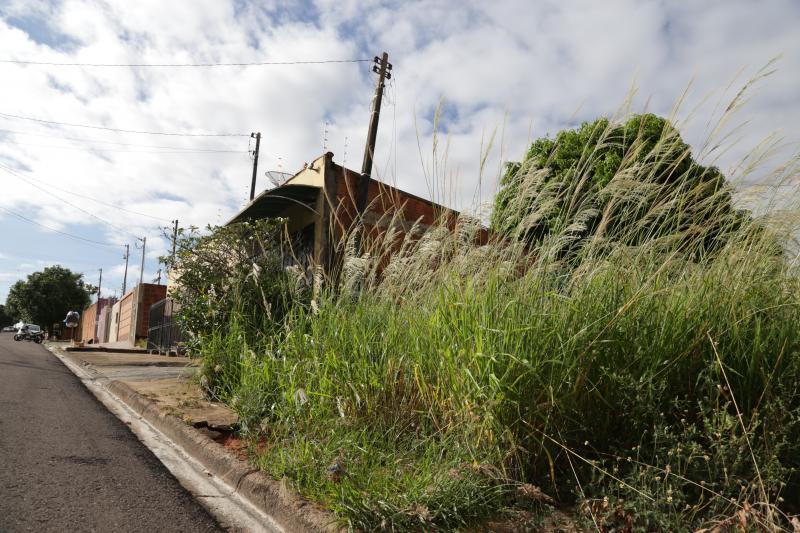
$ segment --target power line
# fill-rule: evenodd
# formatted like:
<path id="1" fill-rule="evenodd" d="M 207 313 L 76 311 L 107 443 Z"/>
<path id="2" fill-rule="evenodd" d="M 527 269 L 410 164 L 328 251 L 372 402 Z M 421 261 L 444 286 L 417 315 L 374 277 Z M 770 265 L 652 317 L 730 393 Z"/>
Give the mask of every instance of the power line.
<path id="1" fill-rule="evenodd" d="M 29 65 L 50 66 L 95 67 L 154 67 L 163 68 L 204 67 L 231 67 L 264 66 L 302 65 L 355 63 L 370 62 L 374 60 L 370 59 L 355 59 L 321 60 L 277 61 L 243 62 L 167 63 L 89 63 L 67 62 L 50 62 L 9 59 L 2 59 L 0 63 Z"/>
<path id="2" fill-rule="evenodd" d="M 52 196 L 58 200 L 102 222 L 118 231 L 132 235 L 133 235 L 126 230 L 105 219 L 102 218 L 64 199 L 42 187 L 12 170 L 0 164 L 0 170 L 12 175 L 34 187 Z"/>
<path id="3" fill-rule="evenodd" d="M 93 197 L 74 192 L 51 184 L 42 180 L 31 178 L 46 186 L 77 197 L 86 199 L 108 207 L 140 216 L 145 217 L 161 222 L 168 222 L 168 220 L 153 216 L 148 214 L 135 211 L 128 209 L 117 204 L 108 203 Z M 173 222 L 170 219 L 169 222 Z"/>
<path id="4" fill-rule="evenodd" d="M 229 152 L 244 153 L 244 151 L 238 150 L 233 150 L 210 148 L 200 148 L 163 145 L 144 144 L 124 142 L 110 141 L 98 139 L 78 137 L 71 137 L 30 132 L 6 129 L 0 129 L 0 132 L 8 133 L 16 135 L 60 139 L 75 141 L 124 146 L 154 148 L 169 150 L 201 151 L 216 152 Z"/>
<path id="5" fill-rule="evenodd" d="M 129 150 L 123 149 L 101 148 L 90 146 L 70 146 L 29 143 L 11 140 L 0 140 L 0 144 L 11 144 L 23 146 L 29 146 L 80 151 L 109 152 L 113 153 L 174 154 L 207 154 L 230 153 L 242 155 L 246 154 L 246 151 L 238 150 L 194 150 L 190 149 L 180 150 Z"/>
<path id="6" fill-rule="evenodd" d="M 79 124 L 47 120 L 36 118 L 0 112 L 0 116 L 8 118 L 32 121 L 47 124 L 93 129 L 126 133 L 154 135 L 167 136 L 202 137 L 249 137 L 249 134 L 227 133 L 192 133 L 170 132 L 157 132 L 142 130 L 132 130 L 113 128 L 101 126 Z"/>
<path id="7" fill-rule="evenodd" d="M 35 225 L 68 237 L 89 243 L 93 245 L 98 245 L 108 247 L 117 247 L 117 245 L 97 241 L 76 235 L 62 231 L 40 223 L 25 216 L 0 206 L 0 210 L 1 210 L 11 215 Z"/>

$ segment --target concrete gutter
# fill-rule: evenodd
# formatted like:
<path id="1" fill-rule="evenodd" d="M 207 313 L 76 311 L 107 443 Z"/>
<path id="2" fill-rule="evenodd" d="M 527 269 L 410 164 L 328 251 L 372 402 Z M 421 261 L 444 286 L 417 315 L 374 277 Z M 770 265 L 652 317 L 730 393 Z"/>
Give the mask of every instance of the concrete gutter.
<path id="1" fill-rule="evenodd" d="M 147 350 L 143 348 L 132 348 L 112 347 L 108 347 L 100 345 L 92 345 L 86 346 L 68 346 L 63 348 L 64 351 L 69 352 L 85 352 L 90 353 L 94 352 L 113 353 L 125 353 L 148 354 Z"/>
<path id="2" fill-rule="evenodd" d="M 207 471 L 230 487 L 230 493 L 243 498 L 286 532 L 300 531 L 332 533 L 342 531 L 332 513 L 304 499 L 292 491 L 287 485 L 268 476 L 248 463 L 241 460 L 221 445 L 173 414 L 161 410 L 156 402 L 139 393 L 126 383 L 106 376 L 102 365 L 97 366 L 81 358 L 82 353 L 68 353 L 49 347 L 52 352 L 63 361 L 68 368 L 79 377 L 96 396 L 103 401 L 95 390 L 86 383 L 87 377 L 78 373 L 84 369 L 92 382 L 126 406 L 156 430 L 165 436 L 183 452 L 201 464 Z M 173 471 L 177 478 L 183 483 L 179 475 Z M 213 514 L 214 509 L 206 505 Z M 203 498 L 197 498 L 204 504 Z M 271 529 L 265 523 L 265 529 Z"/>

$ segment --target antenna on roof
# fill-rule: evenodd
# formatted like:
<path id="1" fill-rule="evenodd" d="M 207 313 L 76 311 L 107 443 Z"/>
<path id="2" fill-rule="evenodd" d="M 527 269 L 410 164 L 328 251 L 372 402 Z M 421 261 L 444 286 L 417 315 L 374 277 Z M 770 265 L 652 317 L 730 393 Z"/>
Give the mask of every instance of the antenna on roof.
<path id="1" fill-rule="evenodd" d="M 323 137 L 323 153 L 327 153 L 328 131 L 329 122 L 326 120 L 324 124 Z"/>

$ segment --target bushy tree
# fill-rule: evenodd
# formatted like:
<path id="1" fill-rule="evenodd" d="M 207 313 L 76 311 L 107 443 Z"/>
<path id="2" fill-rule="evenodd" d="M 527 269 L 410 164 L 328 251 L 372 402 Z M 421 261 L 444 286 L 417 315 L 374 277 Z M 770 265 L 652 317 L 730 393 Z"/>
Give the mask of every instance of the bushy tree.
<path id="1" fill-rule="evenodd" d="M 252 319 L 259 324 L 264 316 L 278 323 L 288 305 L 288 299 L 295 296 L 289 292 L 290 275 L 284 266 L 290 263 L 289 251 L 281 245 L 285 227 L 281 220 L 260 220 L 217 227 L 209 226 L 202 234 L 195 228 L 179 231 L 176 256 L 161 257 L 174 282 L 169 295 L 180 305 L 180 316 L 185 330 L 194 338 L 202 337 L 227 326 L 234 313 L 243 319 Z"/>
<path id="2" fill-rule="evenodd" d="M 7 313 L 5 305 L 0 304 L 0 328 L 8 326 L 13 325 L 15 321 L 13 317 Z"/>
<path id="3" fill-rule="evenodd" d="M 582 124 L 579 128 L 560 131 L 555 138 L 540 138 L 532 144 L 523 161 L 508 165 L 495 201 L 491 224 L 495 231 L 533 244 L 550 236 L 559 239 L 561 253 L 578 251 L 588 243 L 636 245 L 657 238 L 678 239 L 687 248 L 704 253 L 719 246 L 725 234 L 740 227 L 748 214 L 734 209 L 731 197 L 732 189 L 718 168 L 699 165 L 677 130 L 668 120 L 652 114 L 634 116 L 624 123 L 616 124 L 604 118 Z"/>
<path id="4" fill-rule="evenodd" d="M 14 318 L 38 324 L 49 329 L 53 324 L 62 320 L 70 310 L 83 311 L 90 303 L 89 293 L 80 273 L 76 273 L 64 267 L 57 265 L 46 267 L 43 271 L 31 273 L 26 280 L 18 280 L 11 288 L 7 297 L 6 306 L 6 312 Z"/>

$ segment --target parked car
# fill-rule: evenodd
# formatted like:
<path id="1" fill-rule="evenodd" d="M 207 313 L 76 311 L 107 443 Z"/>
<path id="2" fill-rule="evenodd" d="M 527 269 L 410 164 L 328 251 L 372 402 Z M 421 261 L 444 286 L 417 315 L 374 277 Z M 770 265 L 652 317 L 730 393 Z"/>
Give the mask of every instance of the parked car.
<path id="1" fill-rule="evenodd" d="M 2 327 L 2 332 L 12 332 L 16 331 L 16 327 L 15 329 L 14 326 L 7 326 L 3 328 Z"/>

